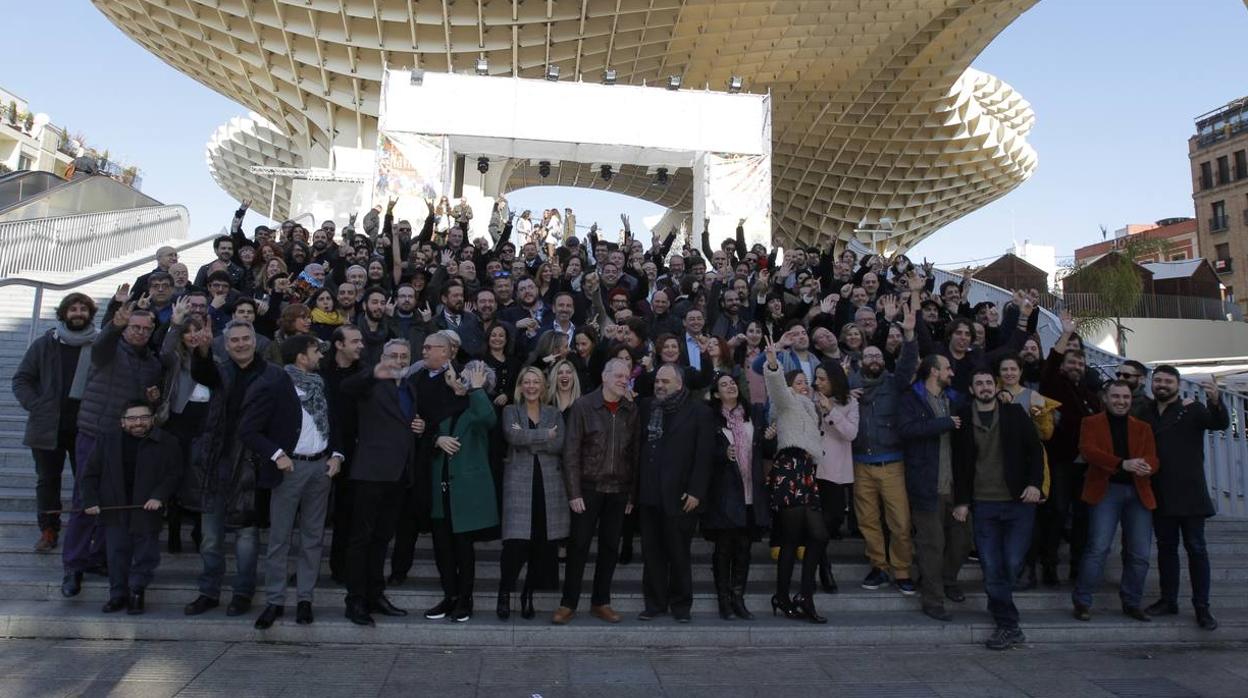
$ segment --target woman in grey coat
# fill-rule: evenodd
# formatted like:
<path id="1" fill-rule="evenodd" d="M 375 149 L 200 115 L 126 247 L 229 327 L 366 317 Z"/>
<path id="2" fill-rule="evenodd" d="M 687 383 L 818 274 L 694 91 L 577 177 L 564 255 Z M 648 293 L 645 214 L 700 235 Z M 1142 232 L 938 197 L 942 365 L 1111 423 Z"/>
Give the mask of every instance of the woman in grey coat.
<path id="1" fill-rule="evenodd" d="M 570 516 L 567 497 L 561 473 L 560 458 L 564 437 L 564 423 L 555 407 L 543 404 L 546 385 L 545 376 L 536 367 L 526 367 L 517 376 L 513 403 L 504 408 L 500 427 L 509 446 L 504 468 L 503 489 L 501 576 L 497 609 L 498 618 L 505 620 L 510 617 L 510 597 L 522 567 L 528 567 L 521 597 L 521 616 L 527 620 L 535 617 L 532 595 L 544 568 L 553 567 L 557 576 L 556 541 L 567 537 L 570 529 Z"/>

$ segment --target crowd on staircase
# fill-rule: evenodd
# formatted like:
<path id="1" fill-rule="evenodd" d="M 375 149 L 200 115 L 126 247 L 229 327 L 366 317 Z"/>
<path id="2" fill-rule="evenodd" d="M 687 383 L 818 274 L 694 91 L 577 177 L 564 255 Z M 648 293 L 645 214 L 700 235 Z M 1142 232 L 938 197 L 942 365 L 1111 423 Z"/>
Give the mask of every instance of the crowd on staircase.
<path id="1" fill-rule="evenodd" d="M 496 615 L 509 620 L 518 585 L 522 618 L 533 619 L 535 590 L 561 590 L 552 623 L 569 624 L 577 615 L 587 564 L 593 563 L 589 615 L 611 624 L 621 619 L 610 603 L 615 566 L 631 563 L 639 536 L 645 621 L 664 615 L 689 623 L 694 599 L 691 544 L 695 534 L 710 539 L 718 614 L 725 620 L 753 620 L 745 601 L 754 544 L 770 546 L 776 564 L 772 613 L 824 624 L 815 595 L 839 591 L 826 551 L 831 538 L 861 537 L 866 551 L 864 589 L 895 588 L 932 619 L 950 621 L 949 605 L 966 602 L 958 571 L 977 558 L 996 630 L 986 644 L 1000 650 L 1025 643 L 1013 591 L 1059 584 L 1059 547 L 1068 541 L 1074 617 L 1088 621 L 1112 546 L 1122 528 L 1121 612 L 1140 621 L 1178 612 L 1180 538 L 1187 552 L 1195 616 L 1201 628 L 1214 629 L 1204 523 L 1213 513 L 1203 466 L 1203 434 L 1229 423 L 1216 385 L 1207 383 L 1203 402 L 1181 399 L 1176 369 L 1126 361 L 1108 381 L 1089 368 L 1073 320 L 1063 315 L 1063 335 L 1047 352 L 1036 333 L 1038 293 L 1020 289 L 1005 306 L 965 302 L 967 279 L 935 286 L 932 265 L 848 250 L 746 246 L 742 227 L 717 247 L 673 230 L 644 241 L 633 236 L 627 216 L 614 243 L 592 225 L 582 240 L 571 209 L 514 215 L 501 198 L 490 213 L 489 238 L 468 239 L 472 207 L 442 199 L 417 226 L 378 206 L 339 230 L 332 220 L 310 232 L 293 221 L 244 233 L 247 202 L 235 212 L 230 232 L 212 242 L 216 259 L 191 273 L 171 247 L 157 252 L 155 268 L 118 289 L 102 308 L 87 294 L 68 294 L 57 308 L 57 326 L 31 344 L 11 384 L 28 417 L 25 440 L 36 461 L 40 552 L 63 552 L 63 596 L 79 595 L 86 572 L 108 576 L 107 612 L 144 613 L 145 591 L 159 571 L 162 531 L 170 554 L 181 553 L 186 525 L 203 563 L 198 595 L 184 609 L 192 617 L 220 605 L 231 537 L 235 563 L 227 615 L 244 616 L 263 592 L 256 628 L 267 629 L 285 614 L 288 586 L 295 586 L 295 622 L 311 624 L 327 527 L 331 577 L 345 588 L 345 616 L 359 626 L 406 614 L 384 592 L 407 582 L 419 534 L 431 536 L 443 598 L 423 616 L 465 622 L 473 616 L 478 543 L 502 540 Z M 1149 606 L 1142 597 L 1155 536 L 1162 597 Z M 60 480 L 67 460 L 73 473 L 73 501 L 63 509 Z"/>

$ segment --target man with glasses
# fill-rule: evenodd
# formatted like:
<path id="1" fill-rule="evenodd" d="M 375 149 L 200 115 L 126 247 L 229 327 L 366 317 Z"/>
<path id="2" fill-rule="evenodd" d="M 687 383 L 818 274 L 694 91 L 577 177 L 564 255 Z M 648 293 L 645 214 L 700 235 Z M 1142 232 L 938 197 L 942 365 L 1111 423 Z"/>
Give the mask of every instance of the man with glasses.
<path id="1" fill-rule="evenodd" d="M 162 524 L 162 509 L 177 489 L 182 469 L 182 453 L 176 439 L 154 427 L 153 409 L 146 401 L 127 402 L 120 420 L 120 430 L 114 427 L 101 436 L 98 446 L 85 466 L 82 487 L 82 502 L 85 514 L 98 520 L 106 530 L 110 594 L 102 612 L 112 613 L 125 608 L 130 616 L 144 613 L 145 589 L 150 583 L 160 559 L 159 535 Z"/>
<path id="2" fill-rule="evenodd" d="M 162 368 L 160 360 L 148 345 L 155 326 L 155 319 L 150 312 L 136 309 L 134 302 L 127 302 L 118 309 L 91 347 L 91 366 L 78 415 L 78 431 L 75 447 L 79 476 L 94 451 L 97 438 L 115 428 L 117 417 L 127 403 L 143 400 L 153 404 L 159 399 Z M 76 512 L 70 515 L 64 536 L 63 559 L 64 574 L 61 591 L 66 598 L 80 593 L 83 573 L 89 569 L 104 569 L 104 533 L 95 518 Z M 82 493 L 79 485 L 80 477 L 75 477 L 73 508 L 82 510 Z"/>

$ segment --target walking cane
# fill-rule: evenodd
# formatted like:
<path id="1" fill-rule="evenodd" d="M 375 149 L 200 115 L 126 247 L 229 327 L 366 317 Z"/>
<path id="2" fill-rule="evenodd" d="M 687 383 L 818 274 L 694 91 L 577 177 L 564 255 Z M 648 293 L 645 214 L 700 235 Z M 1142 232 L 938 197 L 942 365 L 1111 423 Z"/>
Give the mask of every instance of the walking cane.
<path id="1" fill-rule="evenodd" d="M 135 504 L 133 505 L 127 505 L 107 506 L 99 508 L 101 513 L 111 511 L 136 510 L 145 508 L 143 504 Z M 46 515 L 56 515 L 65 514 L 84 513 L 86 508 L 75 508 L 73 509 L 65 509 L 40 511 L 40 513 Z M 164 508 L 162 503 L 162 509 Z"/>

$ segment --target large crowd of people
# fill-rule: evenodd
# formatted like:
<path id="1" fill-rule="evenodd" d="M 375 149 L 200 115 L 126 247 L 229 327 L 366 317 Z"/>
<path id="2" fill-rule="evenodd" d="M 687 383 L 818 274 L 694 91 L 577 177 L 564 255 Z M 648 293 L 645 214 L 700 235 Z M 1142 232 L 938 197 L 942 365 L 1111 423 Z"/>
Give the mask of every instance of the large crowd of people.
<path id="1" fill-rule="evenodd" d="M 1196 619 L 1212 630 L 1204 520 L 1213 513 L 1200 454 L 1204 430 L 1225 428 L 1229 417 L 1213 383 L 1199 402 L 1180 398 L 1177 371 L 1127 360 L 1108 381 L 1089 368 L 1072 319 L 1062 316 L 1064 334 L 1046 354 L 1037 333 L 1037 293 L 1020 289 L 1005 306 L 966 302 L 968 277 L 936 286 L 930 264 L 829 249 L 747 247 L 741 227 L 717 247 L 672 233 L 637 240 L 624 216 L 618 243 L 605 240 L 592 225 L 582 240 L 571 209 L 514 216 L 501 201 L 490 214 L 489 238 L 467 239 L 471 207 L 441 199 L 418 226 L 379 206 L 340 230 L 331 220 L 310 232 L 293 221 L 244 233 L 245 202 L 213 246 L 216 259 L 191 273 L 171 247 L 157 252 L 155 268 L 120 288 L 101 310 L 87 294 L 69 293 L 57 308 L 57 325 L 31 345 L 12 381 L 38 471 L 39 551 L 63 550 L 63 596 L 78 595 L 86 572 L 108 575 L 108 612 L 142 613 L 167 527 L 167 551 L 180 554 L 187 525 L 203 566 L 187 615 L 205 614 L 221 604 L 228 538 L 236 554 L 227 615 L 246 615 L 262 581 L 265 604 L 254 625 L 265 630 L 284 615 L 289 585 L 295 587 L 295 622 L 311 624 L 326 529 L 331 527 L 330 574 L 345 590 L 345 616 L 357 625 L 406 614 L 384 592 L 407 583 L 419 534 L 430 535 L 443 597 L 424 617 L 464 622 L 474 614 L 478 543 L 502 539 L 496 615 L 509 620 L 518 584 L 520 617 L 535 617 L 534 591 L 562 590 L 553 624 L 573 622 L 595 540 L 589 615 L 613 624 L 612 581 L 617 564 L 631 564 L 639 537 L 644 607 L 638 618 L 691 621 L 694 535 L 713 541 L 712 570 L 720 618 L 753 620 L 746 598 L 755 544 L 766 542 L 776 562 L 771 613 L 824 624 L 815 595 L 839 590 L 827 552 L 830 539 L 862 537 L 866 589 L 896 588 L 932 619 L 950 621 L 949 603 L 964 603 L 959 570 L 976 555 L 996 630 L 986 644 L 998 650 L 1024 643 L 1013 591 L 1060 584 L 1058 548 L 1067 541 L 1074 616 L 1087 621 L 1118 526 L 1123 530 L 1122 612 L 1139 620 L 1178 612 L 1180 537 L 1187 550 Z M 1162 598 L 1147 607 L 1142 597 L 1155 531 Z M 71 512 L 62 531 L 61 475 L 67 458 L 75 474 Z"/>

